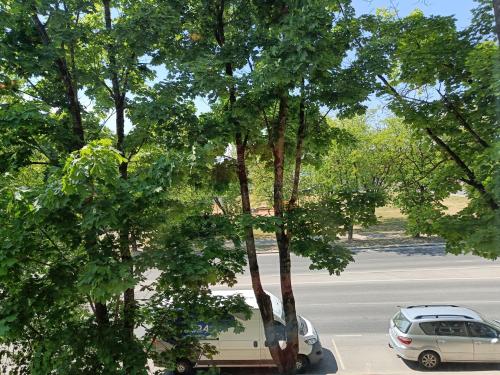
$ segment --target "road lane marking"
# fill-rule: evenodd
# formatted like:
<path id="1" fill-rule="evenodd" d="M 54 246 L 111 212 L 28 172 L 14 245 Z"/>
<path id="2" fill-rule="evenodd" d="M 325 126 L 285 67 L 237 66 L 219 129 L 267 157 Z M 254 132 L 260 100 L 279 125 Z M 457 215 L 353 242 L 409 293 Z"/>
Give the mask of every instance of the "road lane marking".
<path id="1" fill-rule="evenodd" d="M 455 300 L 453 301 L 431 301 L 423 304 L 452 304 L 456 303 L 460 304 L 479 303 L 500 303 L 500 300 Z M 374 301 L 372 302 L 347 302 L 347 304 L 352 305 L 376 305 L 393 304 L 397 304 L 402 306 L 405 305 L 415 305 L 415 302 L 411 302 L 385 301 L 387 302 L 379 301 Z M 320 304 L 307 304 L 310 305 L 322 305 Z"/>
<path id="2" fill-rule="evenodd" d="M 345 368 L 344 364 L 342 360 L 342 358 L 335 342 L 334 338 L 332 337 L 331 341 L 333 345 L 333 349 L 334 349 L 336 355 L 336 359 L 338 359 L 338 363 L 343 371 Z"/>
<path id="3" fill-rule="evenodd" d="M 299 287 L 304 285 L 333 284 L 353 284 L 376 283 L 402 283 L 420 281 L 433 281 L 452 281 L 473 280 L 477 280 L 481 281 L 486 280 L 499 280 L 500 277 L 463 277 L 459 278 L 455 277 L 449 278 L 423 278 L 403 279 L 399 278 L 385 279 L 352 280 L 336 280 L 314 281 L 294 281 L 294 287 Z M 239 287 L 250 287 L 253 285 L 249 283 L 237 283 L 236 285 Z M 276 286 L 280 285 L 280 282 L 268 282 L 264 281 L 265 285 L 271 285 Z"/>
<path id="4" fill-rule="evenodd" d="M 339 337 L 360 337 L 364 335 L 360 334 L 337 334 L 334 336 Z"/>
<path id="5" fill-rule="evenodd" d="M 461 270 L 475 269 L 496 268 L 500 268 L 500 265 L 497 266 L 495 265 L 490 266 L 486 265 L 479 265 L 477 266 L 453 267 L 445 267 L 423 268 L 409 268 L 387 269 L 381 270 L 359 271 L 345 271 L 344 275 L 345 274 L 376 274 L 380 273 L 401 272 L 424 271 L 438 271 Z M 292 274 L 293 277 L 310 276 L 328 276 L 331 274 L 324 272 L 311 272 L 307 273 L 300 273 Z M 271 274 L 269 275 L 264 275 L 267 277 L 279 277 L 281 274 Z"/>

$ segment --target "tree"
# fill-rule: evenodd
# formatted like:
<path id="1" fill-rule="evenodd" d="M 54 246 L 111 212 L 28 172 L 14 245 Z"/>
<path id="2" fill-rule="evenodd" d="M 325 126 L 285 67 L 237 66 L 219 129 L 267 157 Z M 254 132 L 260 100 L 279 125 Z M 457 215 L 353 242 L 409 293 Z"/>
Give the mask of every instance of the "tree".
<path id="1" fill-rule="evenodd" d="M 467 191 L 469 199 L 468 207 L 455 215 L 434 216 L 432 232 L 444 237 L 447 242 L 447 250 L 454 253 L 471 252 L 488 257 L 496 258 L 498 240 L 495 227 L 499 214 L 495 183 L 492 177 L 498 165 L 494 152 L 498 131 L 497 105 L 499 94 L 494 61 L 499 52 L 495 41 L 493 12 L 491 5 L 476 8 L 471 27 L 457 31 L 453 17 L 425 17 L 419 10 L 402 19 L 398 19 L 389 14 L 363 18 L 366 34 L 358 40 L 360 59 L 357 63 L 362 63 L 370 70 L 367 79 L 377 83 L 372 86 L 375 91 L 388 99 L 391 110 L 413 129 L 419 138 L 427 138 L 445 161 L 440 169 L 447 173 L 432 173 L 433 184 L 447 186 L 449 194 L 458 191 L 462 185 Z"/>
<path id="2" fill-rule="evenodd" d="M 195 119 L 193 105 L 177 92 L 160 92 L 153 101 L 171 123 L 165 124 L 162 118 L 150 118 L 144 109 L 149 93 L 146 81 L 155 75 L 142 61 L 155 44 L 143 34 L 144 20 L 152 17 L 178 19 L 172 8 L 157 14 L 144 3 L 129 7 L 121 2 L 29 2 L 7 1 L 0 4 L 0 73 L 3 84 L 0 92 L 1 164 L 0 232 L 2 237 L 0 249 L 0 283 L 2 306 L 0 310 L 0 337 L 3 344 L 13 345 L 13 350 L 5 354 L 12 360 L 10 373 L 48 374 L 53 372 L 90 374 L 147 373 L 146 358 L 151 355 L 151 339 L 167 333 L 178 340 L 177 355 L 185 354 L 188 348 L 209 353 L 213 348 L 198 345 L 196 337 L 184 338 L 181 332 L 166 329 L 183 317 L 184 327 L 194 327 L 198 321 L 216 321 L 230 313 L 246 311 L 240 299 L 223 301 L 211 296 L 209 286 L 218 282 L 232 284 L 245 263 L 240 248 L 226 249 L 225 241 L 232 238 L 232 228 L 226 219 L 213 216 L 209 181 L 200 178 L 198 165 L 204 165 L 213 156 L 200 145 L 200 152 L 193 154 L 194 142 L 181 144 L 167 126 Z M 148 304 L 139 304 L 134 293 L 142 285 L 155 293 Z M 146 286 L 144 272 L 154 267 L 161 271 L 158 281 Z M 188 198 L 177 192 L 188 184 L 198 193 L 198 199 Z M 112 134 L 104 128 L 107 117 L 115 117 L 116 133 Z M 134 336 L 134 328 L 146 324 L 146 335 L 142 338 Z M 126 114 L 135 128 L 125 136 Z M 171 367 L 174 356 L 167 352 L 164 358 Z M 228 329 L 214 323 L 214 329 Z M 171 33 L 166 25 L 162 32 Z"/>
<path id="3" fill-rule="evenodd" d="M 393 145 L 387 139 L 384 129 L 371 128 L 364 115 L 350 119 L 331 121 L 330 126 L 338 132 L 338 136 L 330 144 L 327 153 L 321 157 L 321 161 L 318 165 L 308 169 L 305 180 L 309 196 L 333 207 L 332 209 L 340 215 L 339 219 L 343 228 L 338 234 L 348 234 L 348 240 L 352 240 L 354 225 L 368 226 L 377 223 L 375 208 L 384 204 L 389 193 L 390 181 L 395 153 Z"/>
<path id="4" fill-rule="evenodd" d="M 332 272 L 340 271 L 351 258 L 349 253 L 331 244 L 329 233 L 319 230 L 312 215 L 297 205 L 302 160 L 317 153 L 314 145 L 321 145 L 323 135 L 328 132 L 320 106 L 326 105 L 347 114 L 362 110 L 358 98 L 363 99 L 366 91 L 349 91 L 344 83 L 353 77 L 342 71 L 341 63 L 349 47 L 349 38 L 345 27 L 350 21 L 334 21 L 341 5 L 353 13 L 347 2 L 318 1 L 310 2 L 274 2 L 210 1 L 206 3 L 191 2 L 183 9 L 182 35 L 161 45 L 155 63 L 166 63 L 168 69 L 196 94 L 209 97 L 214 112 L 207 116 L 205 134 L 209 134 L 220 143 L 231 144 L 235 154 L 234 162 L 241 195 L 241 215 L 239 222 L 243 230 L 253 287 L 265 327 L 266 339 L 273 358 L 283 373 L 294 373 L 298 345 L 297 322 L 291 281 L 290 250 L 312 258 Z M 272 305 L 261 284 L 256 254 L 253 230 L 255 225 L 274 232 L 279 250 L 282 298 L 286 317 L 287 344 L 284 350 L 280 347 L 273 322 Z M 247 160 L 258 154 L 264 163 L 271 167 L 273 182 L 273 218 L 252 218 Z M 285 173 L 288 158 L 292 159 L 290 197 L 285 197 Z M 307 219 L 310 224 L 300 226 L 291 221 Z M 167 58 L 171 49 L 175 50 L 178 58 L 174 60 Z"/>

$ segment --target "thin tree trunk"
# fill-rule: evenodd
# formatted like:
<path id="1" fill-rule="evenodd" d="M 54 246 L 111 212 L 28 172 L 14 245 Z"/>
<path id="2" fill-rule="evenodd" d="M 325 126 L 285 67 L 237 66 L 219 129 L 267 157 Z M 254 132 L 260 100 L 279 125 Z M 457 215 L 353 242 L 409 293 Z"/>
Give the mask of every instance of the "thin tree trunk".
<path id="1" fill-rule="evenodd" d="M 281 352 L 279 344 L 279 338 L 275 331 L 274 322 L 274 316 L 270 297 L 265 292 L 261 283 L 254 236 L 252 224 L 248 224 L 244 229 L 247 254 L 253 289 L 259 308 L 263 322 L 267 345 L 271 355 L 279 370 L 282 371 L 281 360 Z M 240 191 L 242 206 L 242 212 L 246 215 L 251 215 L 251 206 L 248 182 L 248 177 L 246 165 L 246 149 L 247 137 L 243 138 L 239 123 L 232 113 L 230 119 L 234 127 L 237 156 L 237 173 L 240 186 Z M 224 16 L 225 0 L 220 0 L 215 10 L 216 14 L 217 24 L 214 31 L 215 38 L 220 47 L 223 47 L 225 42 L 224 23 Z M 237 98 L 234 85 L 228 89 L 229 97 L 229 110 L 231 113 Z M 233 68 L 231 62 L 227 62 L 225 68 L 226 75 L 232 77 L 233 75 Z"/>
<path id="2" fill-rule="evenodd" d="M 348 227 L 348 240 L 350 243 L 353 239 L 353 226 L 351 223 Z"/>
<path id="3" fill-rule="evenodd" d="M 497 37 L 497 41 L 500 45 L 500 0 L 493 0 L 493 5 L 495 20 L 495 26 Z"/>
<path id="4" fill-rule="evenodd" d="M 284 220 L 284 199 L 283 192 L 284 170 L 285 133 L 288 114 L 288 99 L 287 94 L 283 94 L 280 99 L 279 108 L 279 117 L 273 134 L 274 180 L 274 213 L 275 217 L 281 220 L 281 224 L 277 225 L 275 233 L 279 251 L 280 269 L 280 278 L 281 290 L 286 326 L 286 338 L 287 344 L 282 353 L 282 359 L 283 373 L 288 374 L 294 374 L 296 369 L 295 365 L 298 351 L 298 325 L 291 279 L 291 265 L 289 241 L 285 228 Z"/>
<path id="5" fill-rule="evenodd" d="M 123 93 L 120 87 L 120 80 L 118 76 L 115 51 L 114 46 L 110 43 L 106 47 L 110 68 L 112 87 L 112 98 L 115 104 L 116 120 L 117 148 L 121 155 L 125 157 L 125 149 L 124 145 L 125 135 L 124 131 L 125 113 L 125 103 L 126 83 L 123 84 Z M 130 344 L 134 340 L 135 312 L 135 296 L 133 288 L 127 288 L 123 294 L 123 325 L 125 338 Z M 126 213 L 119 231 L 119 245 L 121 261 L 127 265 L 129 274 L 133 277 L 134 271 L 129 237 L 130 233 L 130 223 Z M 103 0 L 104 14 L 106 30 L 112 32 L 112 23 L 110 5 L 110 0 Z M 120 175 L 123 180 L 128 180 L 128 162 L 125 161 L 120 164 L 119 169 Z M 133 373 L 133 364 L 130 363 L 130 359 L 127 355 L 124 359 L 124 366 L 126 373 Z"/>
<path id="6" fill-rule="evenodd" d="M 295 165 L 291 196 L 288 205 L 289 210 L 293 209 L 297 203 L 298 199 L 301 166 L 302 162 L 303 152 L 303 145 L 305 137 L 306 131 L 305 107 L 304 88 L 304 79 L 302 79 L 301 88 L 301 98 L 299 106 L 299 124 L 297 132 L 296 142 L 295 159 Z"/>

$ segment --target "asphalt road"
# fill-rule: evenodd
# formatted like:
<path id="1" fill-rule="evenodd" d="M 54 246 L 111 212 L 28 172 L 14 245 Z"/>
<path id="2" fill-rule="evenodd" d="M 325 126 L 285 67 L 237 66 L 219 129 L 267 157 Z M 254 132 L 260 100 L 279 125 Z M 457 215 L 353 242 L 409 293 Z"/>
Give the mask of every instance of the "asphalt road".
<path id="1" fill-rule="evenodd" d="M 414 304 L 444 303 L 455 304 L 471 307 L 492 319 L 500 319 L 500 263 L 489 261 L 470 255 L 445 255 L 443 245 L 396 247 L 357 250 L 354 262 L 339 276 L 330 276 L 327 272 L 309 270 L 310 260 L 293 256 L 292 263 L 294 292 L 298 312 L 312 321 L 319 333 L 327 354 L 322 365 L 310 372 L 320 374 L 400 374 L 419 373 L 418 368 L 397 358 L 387 346 L 387 336 L 388 322 L 399 306 Z M 278 254 L 259 254 L 259 261 L 262 281 L 266 289 L 279 296 L 279 275 Z M 444 364 L 439 372 L 448 373 L 453 372 L 482 374 L 499 373 L 500 365 Z M 251 289 L 248 271 L 239 278 L 237 289 Z M 244 372 L 232 370 L 228 373 L 263 374 L 262 370 Z"/>

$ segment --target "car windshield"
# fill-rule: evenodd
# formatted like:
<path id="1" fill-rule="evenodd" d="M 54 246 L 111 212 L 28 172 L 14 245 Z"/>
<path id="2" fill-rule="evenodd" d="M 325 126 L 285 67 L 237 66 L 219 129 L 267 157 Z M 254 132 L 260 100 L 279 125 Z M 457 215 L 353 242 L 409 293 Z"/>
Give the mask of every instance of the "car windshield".
<path id="1" fill-rule="evenodd" d="M 306 334 L 308 330 L 307 324 L 303 318 L 299 315 L 297 316 L 298 318 L 299 330 L 299 334 L 303 336 L 306 335 Z"/>
<path id="2" fill-rule="evenodd" d="M 496 321 L 492 321 L 486 320 L 484 321 L 489 325 L 493 327 L 499 331 L 500 331 L 500 322 Z"/>

